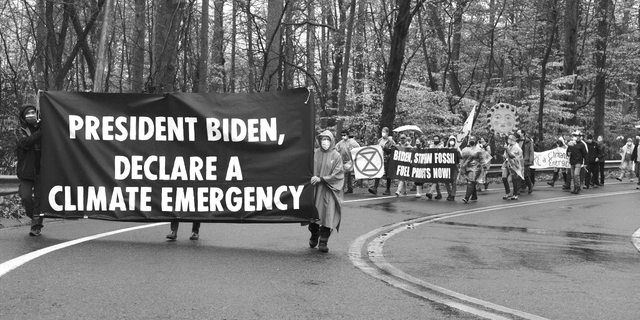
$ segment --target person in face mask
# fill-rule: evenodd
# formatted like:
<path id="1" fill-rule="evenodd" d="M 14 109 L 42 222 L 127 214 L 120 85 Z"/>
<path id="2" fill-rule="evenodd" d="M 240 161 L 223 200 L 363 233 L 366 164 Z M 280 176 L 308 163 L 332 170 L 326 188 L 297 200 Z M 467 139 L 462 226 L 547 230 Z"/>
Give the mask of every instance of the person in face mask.
<path id="1" fill-rule="evenodd" d="M 622 159 L 620 167 L 621 171 L 620 176 L 616 178 L 618 181 L 622 181 L 626 174 L 630 175 L 629 176 L 629 182 L 633 182 L 633 174 L 634 164 L 632 159 L 634 146 L 632 138 L 628 138 L 626 144 L 620 148 L 619 153 L 621 155 Z"/>
<path id="2" fill-rule="evenodd" d="M 448 139 L 445 148 L 457 150 L 455 160 L 456 158 L 456 165 L 458 165 L 460 160 L 461 151 L 458 147 L 457 139 L 452 134 Z M 455 201 L 455 197 L 457 190 L 457 185 L 455 180 L 451 182 L 445 183 L 445 185 L 448 194 L 447 201 Z M 456 166 L 456 169 L 452 174 L 453 177 L 457 177 L 459 168 Z"/>
<path id="3" fill-rule="evenodd" d="M 435 182 L 431 185 L 429 192 L 425 193 L 425 195 L 428 199 L 432 199 L 433 195 L 434 193 L 435 195 L 434 199 L 438 200 L 442 198 L 442 195 L 440 189 L 439 183 Z M 441 137 L 437 134 L 433 136 L 433 138 L 432 143 L 427 147 L 433 149 L 445 148 L 445 144 L 441 141 Z"/>
<path id="4" fill-rule="evenodd" d="M 328 246 L 328 240 L 331 234 L 332 230 L 339 230 L 341 219 L 341 210 L 343 199 L 344 173 L 342 157 L 335 148 L 334 136 L 330 131 L 326 130 L 317 137 L 320 147 L 316 149 L 314 155 L 314 167 L 313 176 L 310 181 L 311 185 L 314 186 L 314 203 L 318 212 L 319 220 L 309 224 L 308 228 L 311 234 L 309 241 L 309 246 L 313 248 L 317 246 L 319 251 L 325 253 L 329 251 Z"/>
<path id="5" fill-rule="evenodd" d="M 476 137 L 470 136 L 468 140 L 468 145 L 461 152 L 461 163 L 460 167 L 461 173 L 465 178 L 467 183 L 467 188 L 465 196 L 462 200 L 466 203 L 477 200 L 477 192 L 476 185 L 482 171 L 483 157 L 484 151 L 480 146 L 476 144 Z"/>
<path id="6" fill-rule="evenodd" d="M 341 137 L 342 138 L 336 145 L 336 149 L 341 155 L 343 160 L 343 164 L 345 172 L 345 181 L 346 189 L 345 194 L 353 193 L 353 184 L 352 180 L 353 166 L 353 160 L 351 156 L 351 150 L 355 148 L 359 148 L 360 146 L 355 140 L 351 138 L 349 130 L 345 129 L 346 130 L 342 130 Z"/>
<path id="7" fill-rule="evenodd" d="M 568 143 L 567 155 L 569 156 L 569 161 L 571 170 L 569 172 L 573 180 L 574 184 L 574 188 L 571 194 L 579 194 L 581 189 L 582 173 L 582 168 L 586 159 L 588 152 L 586 144 L 582 142 L 583 133 L 579 130 L 577 130 L 572 133 L 572 141 Z"/>
<path id="8" fill-rule="evenodd" d="M 30 236 L 36 236 L 40 235 L 43 224 L 43 219 L 40 215 L 40 207 L 41 185 L 40 176 L 41 144 L 42 132 L 40 129 L 40 121 L 38 112 L 35 106 L 31 104 L 26 104 L 22 106 L 19 115 L 19 128 L 15 130 L 17 157 L 17 176 L 19 179 L 19 195 L 26 214 L 31 220 Z"/>
<path id="9" fill-rule="evenodd" d="M 383 151 L 383 155 L 385 174 L 388 172 L 389 160 L 391 153 L 396 149 L 396 145 L 393 139 L 389 134 L 389 129 L 386 127 L 384 127 L 381 132 L 381 137 L 378 141 L 378 145 L 382 147 Z M 374 187 L 367 190 L 376 196 L 380 181 L 380 178 L 374 178 Z M 390 195 L 391 180 L 387 175 L 386 180 L 387 184 L 386 189 L 383 193 L 383 195 Z"/>

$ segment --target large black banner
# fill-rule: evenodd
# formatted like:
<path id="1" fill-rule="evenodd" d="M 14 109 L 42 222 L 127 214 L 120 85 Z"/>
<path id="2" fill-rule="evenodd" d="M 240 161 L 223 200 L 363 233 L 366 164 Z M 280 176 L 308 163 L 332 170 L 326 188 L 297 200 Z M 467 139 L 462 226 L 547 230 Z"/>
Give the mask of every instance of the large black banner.
<path id="1" fill-rule="evenodd" d="M 407 180 L 424 183 L 439 182 L 453 182 L 457 177 L 457 165 L 459 161 L 459 153 L 455 150 L 443 148 L 444 149 L 429 149 L 420 152 L 414 151 L 408 151 L 394 150 L 389 160 L 389 170 L 388 174 L 390 178 Z"/>
<path id="2" fill-rule="evenodd" d="M 273 222 L 301 222 L 310 220 L 317 216 L 313 204 L 313 190 L 309 183 L 313 167 L 314 121 L 313 97 L 307 88 L 283 91 L 248 94 L 206 94 L 182 93 L 161 95 L 46 92 L 40 96 L 43 135 L 42 144 L 42 210 L 46 217 L 83 218 L 129 221 Z"/>

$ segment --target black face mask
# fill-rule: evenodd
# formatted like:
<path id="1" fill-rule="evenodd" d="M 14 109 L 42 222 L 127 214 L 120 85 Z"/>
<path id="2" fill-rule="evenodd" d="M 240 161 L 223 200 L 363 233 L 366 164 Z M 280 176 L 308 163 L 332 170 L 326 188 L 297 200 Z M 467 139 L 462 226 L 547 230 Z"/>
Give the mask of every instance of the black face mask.
<path id="1" fill-rule="evenodd" d="M 435 140 L 433 141 L 435 145 L 439 144 L 441 142 L 439 140 Z"/>
<path id="2" fill-rule="evenodd" d="M 475 146 L 476 144 L 476 142 L 474 141 L 470 141 L 469 144 L 471 146 Z"/>

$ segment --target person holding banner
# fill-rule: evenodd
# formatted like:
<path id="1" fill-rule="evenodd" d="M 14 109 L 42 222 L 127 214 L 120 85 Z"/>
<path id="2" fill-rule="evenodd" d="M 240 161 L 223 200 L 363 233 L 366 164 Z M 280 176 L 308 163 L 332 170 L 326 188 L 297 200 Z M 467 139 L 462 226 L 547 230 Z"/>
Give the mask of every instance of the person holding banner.
<path id="1" fill-rule="evenodd" d="M 452 181 L 445 184 L 448 194 L 447 201 L 455 201 L 455 197 L 457 189 L 456 179 Z M 455 136 L 451 135 L 448 140 L 446 144 L 446 148 L 451 149 L 455 149 L 457 152 L 457 156 L 456 158 L 459 162 L 461 152 L 458 146 L 458 142 Z M 456 163 L 456 168 L 452 174 L 453 178 L 458 176 L 458 163 Z"/>
<path id="2" fill-rule="evenodd" d="M 31 104 L 26 104 L 21 107 L 19 114 L 19 127 L 15 130 L 17 161 L 17 176 L 19 179 L 19 195 L 26 214 L 31 220 L 30 236 L 40 236 L 43 225 L 43 217 L 40 216 L 40 208 L 41 184 L 40 175 L 41 145 L 42 134 L 39 115 L 36 106 Z"/>
<path id="3" fill-rule="evenodd" d="M 384 127 L 381 132 L 381 137 L 378 141 L 378 145 L 382 147 L 384 155 L 383 154 L 384 162 L 384 166 L 387 185 L 383 195 L 390 195 L 391 180 L 388 174 L 389 158 L 391 154 L 395 148 L 395 143 L 393 139 L 389 134 L 389 129 L 386 127 Z M 377 194 L 377 190 L 379 186 L 380 178 L 374 178 L 374 187 L 368 189 L 369 192 L 375 195 Z"/>
<path id="4" fill-rule="evenodd" d="M 508 137 L 505 147 L 504 157 L 505 161 L 502 167 L 502 178 L 506 194 L 502 199 L 509 200 L 518 200 L 520 189 L 520 182 L 523 178 L 522 165 L 523 161 L 522 152 L 517 142 L 515 135 L 511 134 Z M 511 177 L 513 188 L 513 193 L 511 193 L 508 177 Z"/>
<path id="5" fill-rule="evenodd" d="M 431 186 L 429 192 L 424 195 L 431 200 L 435 192 L 435 199 L 438 200 L 442 198 L 442 196 L 438 182 L 434 182 Z M 445 148 L 445 147 L 444 143 L 440 140 L 440 135 L 436 134 L 434 136 L 433 134 L 433 139 L 431 145 L 427 148 L 434 149 L 438 149 Z"/>
<path id="6" fill-rule="evenodd" d="M 466 193 L 462 200 L 466 203 L 477 200 L 477 194 L 476 185 L 481 173 L 484 160 L 484 150 L 476 144 L 476 138 L 473 136 L 469 136 L 468 141 L 468 146 L 461 151 L 461 157 L 462 159 L 460 167 L 461 173 L 466 179 L 467 184 Z"/>
<path id="7" fill-rule="evenodd" d="M 552 187 L 554 187 L 555 183 L 558 179 L 560 174 L 561 173 L 563 177 L 563 181 L 567 182 L 567 176 L 566 169 L 562 167 L 556 167 L 555 166 L 553 175 L 551 180 L 547 181 L 547 184 Z M 559 148 L 566 149 L 567 147 L 562 136 L 561 135 L 555 143 L 556 149 Z"/>
<path id="8" fill-rule="evenodd" d="M 416 136 L 414 141 L 415 147 L 414 145 L 414 150 L 417 152 L 422 152 L 426 151 L 427 147 L 427 145 L 426 141 L 423 141 L 423 137 L 419 136 Z M 415 182 L 416 190 L 415 198 L 420 198 L 422 195 L 423 187 L 424 183 L 420 182 Z"/>
<path id="9" fill-rule="evenodd" d="M 399 138 L 399 142 L 396 146 L 396 149 L 400 151 L 406 151 L 408 152 L 412 150 L 412 147 L 408 137 L 403 133 L 404 134 L 401 134 Z M 398 181 L 398 185 L 395 194 L 397 197 L 407 195 L 407 180 L 405 179 L 399 179 Z"/>
<path id="10" fill-rule="evenodd" d="M 325 253 L 329 251 L 327 243 L 333 229 L 339 230 L 341 219 L 341 211 L 343 199 L 344 173 L 342 157 L 335 149 L 334 135 L 329 131 L 325 129 L 317 138 L 321 148 L 315 150 L 314 157 L 314 171 L 310 181 L 311 185 L 315 186 L 314 191 L 314 204 L 318 212 L 319 220 L 317 223 L 311 223 L 308 228 L 311 233 L 309 242 L 309 246 L 313 248 L 318 246 L 319 251 Z"/>
<path id="11" fill-rule="evenodd" d="M 351 156 L 351 150 L 361 146 L 354 140 L 350 136 L 349 130 L 343 129 L 341 135 L 341 140 L 336 145 L 336 150 L 341 154 L 343 161 L 343 165 L 345 173 L 345 182 L 347 189 L 344 193 L 347 194 L 353 193 L 353 184 L 352 180 L 353 166 L 353 160 Z"/>

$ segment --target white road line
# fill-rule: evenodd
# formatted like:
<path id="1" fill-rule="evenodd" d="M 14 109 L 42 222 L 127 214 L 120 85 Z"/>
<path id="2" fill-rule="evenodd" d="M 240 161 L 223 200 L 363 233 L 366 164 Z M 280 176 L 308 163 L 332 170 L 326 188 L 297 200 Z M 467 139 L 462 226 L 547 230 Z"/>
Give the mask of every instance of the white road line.
<path id="1" fill-rule="evenodd" d="M 85 237 L 65 242 L 38 250 L 18 257 L 0 264 L 0 277 L 26 263 L 39 257 L 54 251 L 61 249 L 84 242 L 121 233 L 168 224 L 168 222 L 164 222 L 160 223 L 156 223 L 121 229 L 108 232 Z"/>
<path id="2" fill-rule="evenodd" d="M 435 285 L 409 275 L 396 268 L 387 262 L 383 254 L 384 243 L 391 237 L 405 230 L 414 228 L 418 225 L 440 220 L 467 215 L 503 209 L 558 202 L 586 198 L 595 198 L 638 193 L 635 190 L 591 195 L 580 195 L 523 202 L 505 202 L 505 204 L 475 209 L 462 210 L 449 213 L 439 214 L 400 222 L 373 230 L 366 234 L 361 236 L 352 242 L 348 254 L 353 264 L 362 271 L 372 276 L 410 293 L 428 300 L 443 304 L 456 309 L 482 317 L 492 319 L 504 319 L 503 314 L 510 314 L 521 318 L 541 320 L 545 318 L 478 299 L 444 288 Z M 367 247 L 368 258 L 376 267 L 370 266 L 362 255 L 364 245 L 369 239 L 370 243 Z M 640 251 L 640 228 L 632 238 L 636 246 Z M 409 284 L 414 284 L 432 291 L 440 295 L 418 290 Z M 497 313 L 488 312 L 482 309 L 492 310 Z M 377 235 L 376 239 L 370 240 Z"/>
<path id="3" fill-rule="evenodd" d="M 640 228 L 636 230 L 632 236 L 632 242 L 638 251 L 640 251 Z"/>

